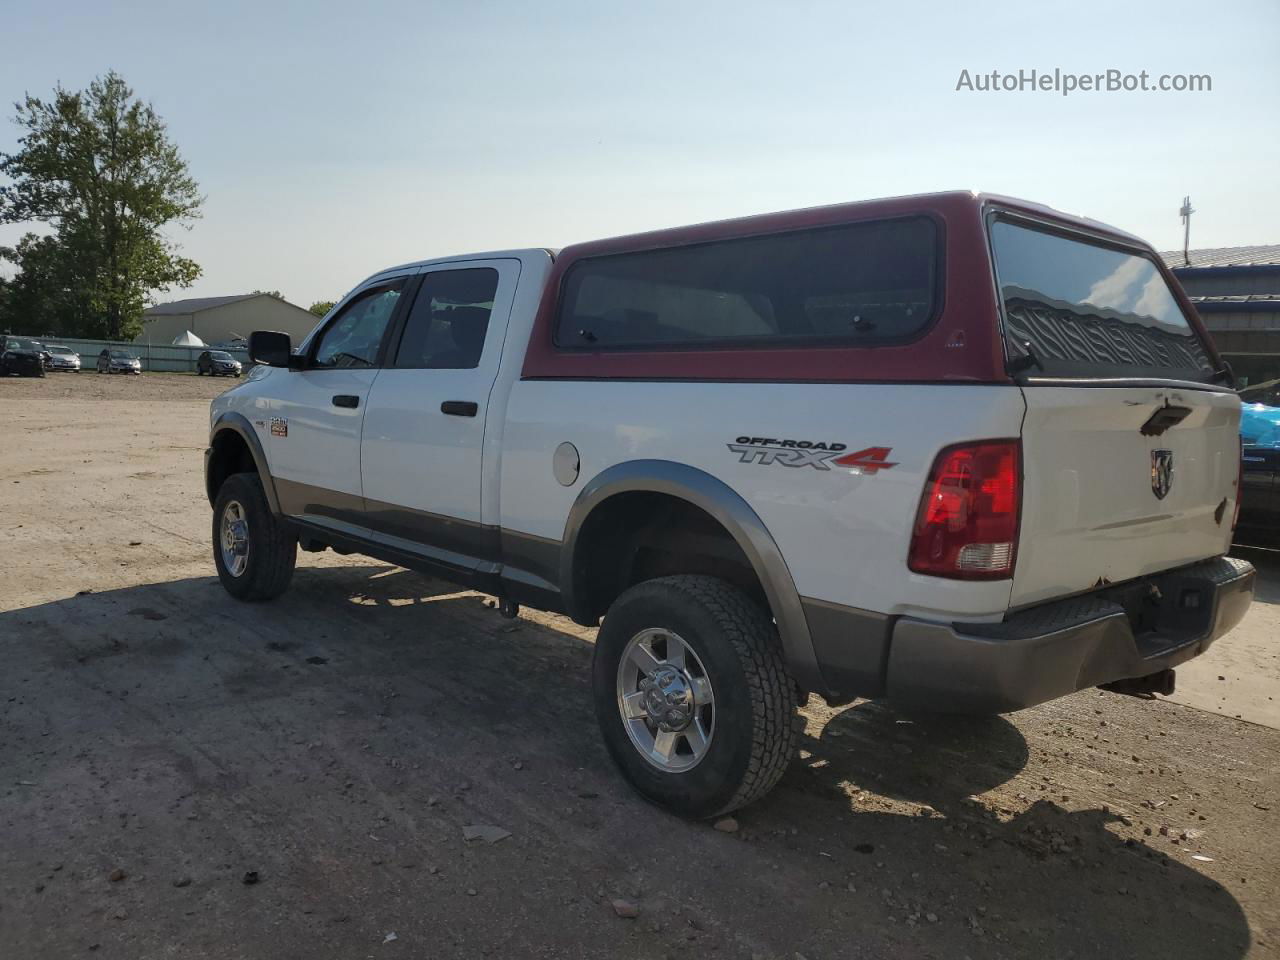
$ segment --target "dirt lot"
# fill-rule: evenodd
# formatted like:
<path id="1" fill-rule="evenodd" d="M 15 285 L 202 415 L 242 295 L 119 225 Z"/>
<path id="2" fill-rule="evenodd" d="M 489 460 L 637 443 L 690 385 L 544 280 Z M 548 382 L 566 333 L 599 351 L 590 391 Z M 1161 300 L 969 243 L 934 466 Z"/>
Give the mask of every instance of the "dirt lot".
<path id="1" fill-rule="evenodd" d="M 86 401 L 111 400 L 176 401 L 189 400 L 209 400 L 235 384 L 243 381 L 228 377 L 206 377 L 193 374 L 161 374 L 121 375 L 99 374 L 91 367 L 79 373 L 61 372 L 47 375 L 44 379 L 11 377 L 0 379 L 0 405 L 8 400 L 59 399 Z"/>
<path id="2" fill-rule="evenodd" d="M 1090 692 L 1003 719 L 909 719 L 872 702 L 834 710 L 810 702 L 803 754 L 771 797 L 740 814 L 735 834 L 677 820 L 637 800 L 613 772 L 596 734 L 587 693 L 592 634 L 559 618 L 529 614 L 510 624 L 476 595 L 365 559 L 303 554 L 291 593 L 270 606 L 235 604 L 214 577 L 200 473 L 209 397 L 229 384 L 188 377 L 110 378 L 86 374 L 0 383 L 5 434 L 0 491 L 0 957 L 626 957 L 630 958 L 1073 957 L 1237 958 L 1280 954 L 1280 731 L 1234 718 L 1234 675 L 1200 672 L 1181 696 L 1222 712 Z M 1234 641 L 1258 661 L 1232 660 L 1256 682 L 1260 708 L 1276 695 L 1274 646 L 1280 565 L 1259 552 L 1265 596 Z M 504 841 L 464 843 L 462 827 L 482 823 L 512 832 Z M 615 916 L 615 898 L 638 904 L 638 919 Z"/>

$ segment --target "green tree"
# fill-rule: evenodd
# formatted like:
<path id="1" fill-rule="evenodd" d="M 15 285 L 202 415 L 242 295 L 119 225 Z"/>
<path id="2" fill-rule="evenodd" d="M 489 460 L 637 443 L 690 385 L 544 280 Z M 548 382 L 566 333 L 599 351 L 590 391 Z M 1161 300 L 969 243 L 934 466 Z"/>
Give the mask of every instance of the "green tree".
<path id="1" fill-rule="evenodd" d="M 255 289 L 252 294 L 263 294 L 271 296 L 277 299 L 283 300 L 285 299 L 282 293 L 277 290 L 263 290 Z"/>
<path id="2" fill-rule="evenodd" d="M 307 310 L 318 317 L 322 317 L 327 314 L 330 309 L 335 305 L 336 301 L 322 301 L 314 302 Z"/>
<path id="3" fill-rule="evenodd" d="M 141 330 L 141 314 L 149 294 L 191 284 L 201 273 L 197 264 L 179 255 L 177 245 L 163 233 L 168 226 L 188 227 L 198 216 L 203 197 L 162 121 L 151 106 L 140 101 L 121 77 L 112 71 L 79 93 L 57 87 L 50 102 L 27 95 L 16 107 L 15 123 L 23 130 L 15 153 L 0 153 L 0 172 L 12 182 L 0 188 L 0 223 L 44 223 L 52 229 L 51 236 L 26 235 L 16 246 L 0 253 L 18 267 L 7 306 L 11 325 L 110 339 L 132 339 Z M 41 320 L 23 318 L 20 309 L 36 310 Z"/>
<path id="4" fill-rule="evenodd" d="M 10 305 L 12 301 L 12 283 L 4 277 L 0 275 L 0 333 L 11 332 L 8 328 L 8 324 L 11 313 Z M 3 259 L 3 248 L 0 248 L 0 259 Z"/>
<path id="5" fill-rule="evenodd" d="M 13 263 L 18 268 L 15 277 L 6 283 L 5 296 L 0 301 L 0 329 L 8 329 L 15 333 L 50 334 L 76 334 L 85 319 L 73 292 L 77 279 L 67 273 L 73 264 L 70 258 L 63 256 L 56 237 L 28 233 L 12 248 L 0 247 L 0 259 Z"/>

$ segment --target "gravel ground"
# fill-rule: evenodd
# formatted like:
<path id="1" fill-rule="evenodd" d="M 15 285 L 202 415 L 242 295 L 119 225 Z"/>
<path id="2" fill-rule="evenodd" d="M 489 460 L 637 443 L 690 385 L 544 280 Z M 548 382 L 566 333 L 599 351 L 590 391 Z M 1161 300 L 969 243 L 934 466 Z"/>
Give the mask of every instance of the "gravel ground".
<path id="1" fill-rule="evenodd" d="M 596 733 L 587 690 L 593 632 L 541 613 L 503 621 L 481 596 L 362 558 L 303 554 L 292 591 L 272 605 L 231 602 L 214 577 L 200 474 L 209 398 L 228 384 L 191 377 L 110 378 L 84 374 L 0 383 L 7 438 L 0 483 L 0 957 L 346 957 L 910 958 L 1079 957 L 1231 958 L 1280 954 L 1280 731 L 1164 700 L 1143 701 L 1090 691 L 1010 717 L 981 720 L 905 717 L 869 701 L 834 710 L 810 700 L 802 753 L 773 795 L 738 815 L 732 833 L 678 820 L 639 801 L 613 771 Z M 462 839 L 470 825 L 496 825 L 512 835 L 495 843 Z M 1280 567 L 1259 554 L 1273 599 Z"/>

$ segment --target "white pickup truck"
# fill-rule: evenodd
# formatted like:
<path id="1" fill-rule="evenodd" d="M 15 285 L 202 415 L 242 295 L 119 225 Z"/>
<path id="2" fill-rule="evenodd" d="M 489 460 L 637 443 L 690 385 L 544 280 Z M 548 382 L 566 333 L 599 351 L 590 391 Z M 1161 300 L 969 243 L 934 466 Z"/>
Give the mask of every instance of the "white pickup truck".
<path id="1" fill-rule="evenodd" d="M 758 799 L 781 777 L 794 751 L 796 703 L 812 692 L 835 704 L 866 696 L 936 711 L 1011 711 L 1098 684 L 1127 693 L 1170 692 L 1174 666 L 1198 654 L 1241 619 L 1254 593 L 1251 565 L 1227 557 L 1239 495 L 1239 398 L 1190 304 L 1150 246 L 1120 231 L 1019 200 L 967 193 L 948 193 L 801 210 L 582 244 L 444 258 L 389 268 L 360 283 L 296 349 L 283 333 L 252 336 L 253 373 L 213 402 L 206 474 L 216 568 L 227 591 L 241 600 L 271 600 L 288 587 L 298 548 L 362 553 L 496 595 L 509 615 L 521 603 L 600 626 L 592 687 L 601 731 L 613 759 L 642 795 L 688 816 L 711 817 Z"/>

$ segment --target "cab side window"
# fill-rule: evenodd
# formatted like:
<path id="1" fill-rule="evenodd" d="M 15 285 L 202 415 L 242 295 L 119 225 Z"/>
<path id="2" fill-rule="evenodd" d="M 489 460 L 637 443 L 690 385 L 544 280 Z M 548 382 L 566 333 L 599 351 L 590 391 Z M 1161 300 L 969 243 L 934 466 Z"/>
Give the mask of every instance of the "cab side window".
<path id="1" fill-rule="evenodd" d="M 393 283 L 370 288 L 348 303 L 324 330 L 315 347 L 309 368 L 366 368 L 376 366 L 381 343 L 393 315 L 403 284 L 402 280 Z"/>
<path id="2" fill-rule="evenodd" d="M 395 361 L 396 368 L 425 369 L 474 369 L 479 365 L 499 278 L 498 271 L 489 267 L 435 271 L 425 275 L 405 324 Z"/>

